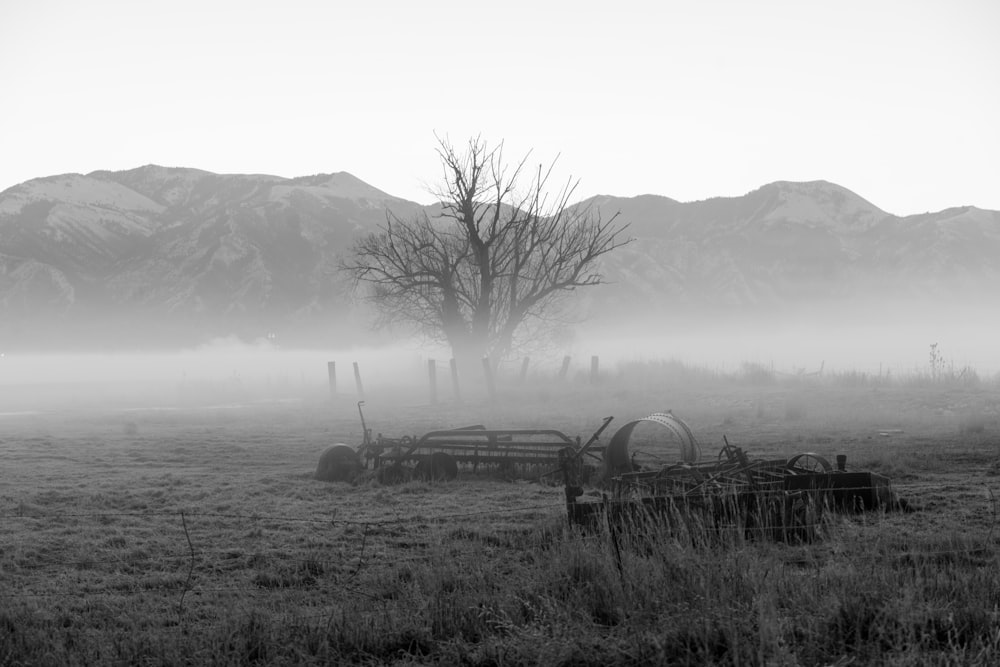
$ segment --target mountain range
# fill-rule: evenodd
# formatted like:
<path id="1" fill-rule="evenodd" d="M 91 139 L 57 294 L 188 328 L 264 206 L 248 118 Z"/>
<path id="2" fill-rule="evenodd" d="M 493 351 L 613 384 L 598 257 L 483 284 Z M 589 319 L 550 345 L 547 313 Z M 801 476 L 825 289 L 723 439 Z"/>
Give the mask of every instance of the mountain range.
<path id="1" fill-rule="evenodd" d="M 356 237 L 379 228 L 389 209 L 403 220 L 431 209 L 386 193 L 345 172 L 292 178 L 263 175 L 223 175 L 195 169 L 147 166 L 125 171 L 59 175 L 30 180 L 0 193 L 0 347 L 155 347 L 192 344 L 227 334 L 251 339 L 273 334 L 289 344 L 333 346 L 366 338 L 367 316 L 336 267 Z M 684 203 L 654 194 L 628 198 L 601 195 L 581 202 L 607 218 L 617 213 L 636 241 L 606 257 L 603 269 L 609 284 L 579 292 L 583 312 L 595 318 L 640 320 L 653 314 L 701 317 L 711 313 L 789 314 L 829 304 L 995 300 L 1000 287 L 1000 212 L 964 207 L 905 217 L 891 215 L 847 189 L 825 181 L 772 183 L 741 196 Z"/>

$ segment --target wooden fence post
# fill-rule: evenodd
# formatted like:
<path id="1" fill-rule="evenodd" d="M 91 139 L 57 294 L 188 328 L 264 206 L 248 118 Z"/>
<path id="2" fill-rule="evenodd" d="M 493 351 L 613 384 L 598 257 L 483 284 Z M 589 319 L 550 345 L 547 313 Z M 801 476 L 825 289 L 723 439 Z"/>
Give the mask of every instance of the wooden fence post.
<path id="1" fill-rule="evenodd" d="M 558 377 L 559 381 L 564 381 L 567 375 L 571 359 L 569 355 L 564 356 Z"/>
<path id="2" fill-rule="evenodd" d="M 455 401 L 458 403 L 462 402 L 460 389 L 457 360 L 451 357 L 450 362 L 451 378 Z"/>
<path id="3" fill-rule="evenodd" d="M 337 390 L 336 371 L 336 361 L 330 361 L 327 363 L 329 387 L 331 398 L 335 398 Z M 304 383 L 304 375 L 303 377 L 303 385 Z"/>
<path id="4" fill-rule="evenodd" d="M 518 381 L 520 385 L 525 383 L 530 360 L 527 356 L 523 359 L 520 371 Z"/>
<path id="5" fill-rule="evenodd" d="M 599 358 L 596 354 L 591 357 L 591 364 L 590 379 L 591 383 L 597 383 L 599 378 Z"/>
<path id="6" fill-rule="evenodd" d="M 490 401 L 495 403 L 496 397 L 496 389 L 493 371 L 492 368 L 489 357 L 483 357 L 482 361 L 483 369 Z"/>
<path id="7" fill-rule="evenodd" d="M 428 369 L 429 391 L 431 405 L 437 405 L 437 391 L 436 368 L 436 361 L 433 359 L 428 359 Z"/>
<path id="8" fill-rule="evenodd" d="M 353 367 L 356 386 L 357 391 L 357 395 L 360 400 L 364 400 L 364 391 L 360 373 L 359 366 L 358 362 L 353 362 Z"/>

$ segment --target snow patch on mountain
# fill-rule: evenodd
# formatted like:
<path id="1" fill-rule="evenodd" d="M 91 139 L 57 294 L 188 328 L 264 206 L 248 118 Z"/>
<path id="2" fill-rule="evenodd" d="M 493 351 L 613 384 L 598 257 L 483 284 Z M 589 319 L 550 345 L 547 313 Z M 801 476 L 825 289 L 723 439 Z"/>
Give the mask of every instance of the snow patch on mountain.
<path id="1" fill-rule="evenodd" d="M 767 217 L 772 220 L 793 221 L 840 232 L 857 232 L 866 230 L 879 221 L 886 218 L 888 214 L 849 190 L 825 181 L 797 182 L 781 181 L 763 187 L 777 192 L 777 204 L 767 213 Z"/>
<path id="2" fill-rule="evenodd" d="M 369 208 L 383 208 L 387 202 L 396 202 L 400 200 L 366 183 L 346 172 L 330 173 L 287 180 L 272 187 L 270 199 L 274 201 L 286 200 L 296 194 L 307 194 L 322 200 L 340 199 L 353 200 L 362 206 Z"/>
<path id="3" fill-rule="evenodd" d="M 64 239 L 68 234 L 71 238 L 81 234 L 100 242 L 112 243 L 117 237 L 133 235 L 148 237 L 156 228 L 155 219 L 109 208 L 61 204 L 57 204 L 50 211 L 46 219 L 48 226 L 53 230 L 55 239 Z"/>
<path id="4" fill-rule="evenodd" d="M 140 212 L 147 214 L 157 214 L 163 212 L 164 206 L 133 190 L 120 184 L 105 180 L 77 174 L 66 174 L 59 176 L 32 180 L 5 191 L 0 199 L 0 213 L 17 214 L 28 204 L 40 201 L 53 201 L 85 207 L 94 207 L 120 211 Z"/>

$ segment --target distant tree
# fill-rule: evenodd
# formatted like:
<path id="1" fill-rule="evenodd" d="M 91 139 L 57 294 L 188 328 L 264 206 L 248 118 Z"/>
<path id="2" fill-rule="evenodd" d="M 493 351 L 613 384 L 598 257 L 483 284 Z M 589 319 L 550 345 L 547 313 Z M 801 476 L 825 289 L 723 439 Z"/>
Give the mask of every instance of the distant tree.
<path id="1" fill-rule="evenodd" d="M 624 227 L 615 225 L 617 214 L 605 222 L 590 206 L 569 205 L 578 181 L 569 180 L 550 197 L 547 188 L 554 163 L 526 175 L 527 156 L 513 167 L 503 161 L 503 143 L 492 147 L 479 138 L 472 138 L 460 154 L 447 139 L 439 139 L 437 150 L 443 172 L 441 185 L 431 192 L 440 200 L 433 217 L 425 213 L 405 221 L 389 212 L 384 227 L 356 242 L 352 258 L 341 266 L 353 276 L 356 287 L 364 284 L 379 316 L 376 325 L 409 324 L 434 340 L 447 343 L 461 363 L 477 362 L 485 355 L 495 364 L 520 348 L 526 340 L 536 340 L 564 320 L 564 298 L 576 288 L 594 286 L 603 282 L 597 259 L 631 241 L 623 237 Z"/>

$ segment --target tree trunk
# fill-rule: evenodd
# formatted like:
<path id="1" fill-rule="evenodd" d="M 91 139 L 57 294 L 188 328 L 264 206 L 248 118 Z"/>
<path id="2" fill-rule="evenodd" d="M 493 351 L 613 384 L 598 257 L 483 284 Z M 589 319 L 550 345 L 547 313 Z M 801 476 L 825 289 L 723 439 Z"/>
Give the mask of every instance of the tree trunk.
<path id="1" fill-rule="evenodd" d="M 466 326 L 459 330 L 450 332 L 447 339 L 451 347 L 453 356 L 457 362 L 460 375 L 470 385 L 481 385 L 483 379 L 482 360 L 487 354 L 486 340 L 471 333 Z"/>

